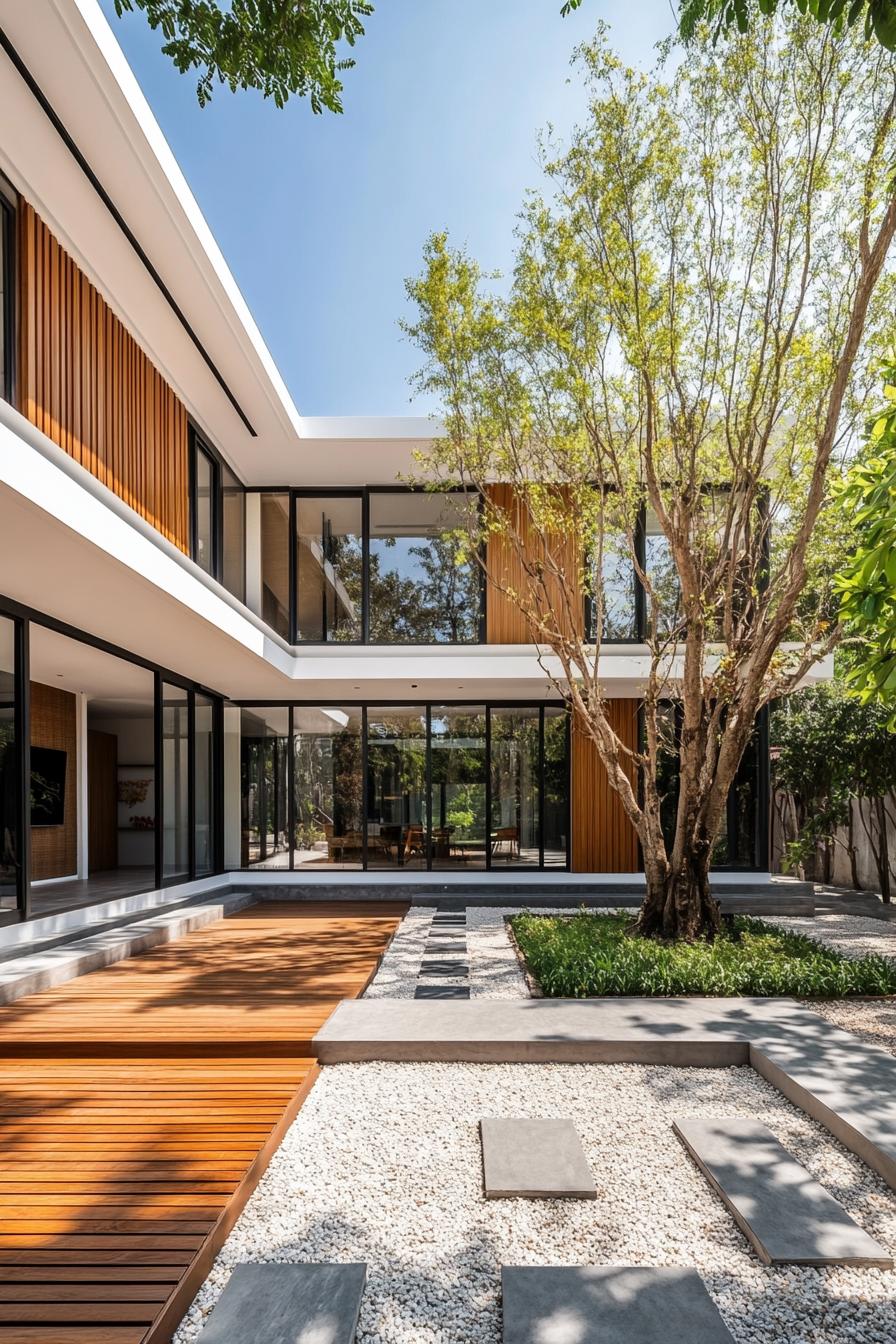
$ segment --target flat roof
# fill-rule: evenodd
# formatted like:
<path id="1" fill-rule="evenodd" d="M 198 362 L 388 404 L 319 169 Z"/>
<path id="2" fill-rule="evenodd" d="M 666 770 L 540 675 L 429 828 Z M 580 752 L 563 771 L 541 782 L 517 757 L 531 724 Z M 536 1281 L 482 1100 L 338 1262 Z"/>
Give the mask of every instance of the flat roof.
<path id="1" fill-rule="evenodd" d="M 97 0 L 32 0 L 3 8 L 4 49 L 0 53 L 0 168 L 36 209 L 165 376 L 193 418 L 247 484 L 349 484 L 390 480 L 410 467 L 413 451 L 439 432 L 437 422 L 423 417 L 301 417 L 247 304 Z"/>

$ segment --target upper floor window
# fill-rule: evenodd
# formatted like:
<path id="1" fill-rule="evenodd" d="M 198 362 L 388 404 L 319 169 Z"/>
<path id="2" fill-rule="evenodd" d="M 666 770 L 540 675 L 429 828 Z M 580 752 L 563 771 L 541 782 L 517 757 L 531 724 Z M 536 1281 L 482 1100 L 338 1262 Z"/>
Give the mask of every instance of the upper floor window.
<path id="1" fill-rule="evenodd" d="M 14 399 L 13 376 L 13 363 L 15 316 L 14 232 L 15 224 L 15 199 L 0 178 L 0 398 L 10 401 Z"/>
<path id="2" fill-rule="evenodd" d="M 481 572 L 476 561 L 459 562 L 452 533 L 463 531 L 465 510 L 474 506 L 464 492 L 406 492 L 370 493 L 369 588 L 369 637 L 373 643 L 475 643 L 480 639 L 481 609 Z"/>
<path id="3" fill-rule="evenodd" d="M 296 641 L 397 644 L 472 643 L 481 638 L 482 585 L 478 563 L 459 561 L 452 535 L 464 526 L 464 511 L 472 497 L 464 493 L 367 489 L 324 492 L 293 490 L 293 562 L 292 595 Z M 289 526 L 286 493 L 262 496 L 262 571 L 265 620 L 283 635 L 289 601 L 283 528 Z"/>
<path id="4" fill-rule="evenodd" d="M 194 428 L 190 437 L 190 539 L 191 557 L 207 574 L 221 582 L 241 601 L 245 600 L 245 556 L 246 536 L 244 487 L 227 465 L 209 446 Z"/>

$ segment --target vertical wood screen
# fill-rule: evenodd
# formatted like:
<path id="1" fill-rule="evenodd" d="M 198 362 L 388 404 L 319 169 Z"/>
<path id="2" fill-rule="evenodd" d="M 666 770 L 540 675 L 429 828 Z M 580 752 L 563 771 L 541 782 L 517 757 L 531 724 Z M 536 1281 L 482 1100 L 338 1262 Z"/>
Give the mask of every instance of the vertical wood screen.
<path id="1" fill-rule="evenodd" d="M 591 739 L 581 732 L 573 718 L 571 746 L 571 843 L 571 868 L 577 872 L 634 872 L 639 870 L 637 837 L 623 809 L 618 795 L 609 783 L 606 772 Z M 638 740 L 638 700 L 621 699 L 607 702 L 610 724 L 625 744 L 635 750 Z"/>
<path id="2" fill-rule="evenodd" d="M 33 881 L 73 875 L 77 870 L 77 829 L 78 793 L 76 697 L 71 692 L 36 682 L 30 682 L 31 713 L 31 746 L 64 752 L 66 757 L 62 824 L 53 826 L 33 826 L 31 832 Z"/>
<path id="3" fill-rule="evenodd" d="M 129 333 L 30 206 L 20 199 L 18 213 L 19 329 L 18 354 L 18 404 L 23 415 L 183 551 L 189 550 L 188 422 L 184 407 Z"/>
<path id="4" fill-rule="evenodd" d="M 534 642 L 533 635 L 517 601 L 494 585 L 508 586 L 518 593 L 526 594 L 530 582 L 516 544 L 500 534 L 489 539 L 487 557 L 488 586 L 487 593 L 486 642 L 492 644 L 525 644 Z M 489 493 L 497 507 L 509 514 L 522 539 L 527 556 L 537 559 L 544 549 L 540 536 L 532 524 L 524 504 L 514 497 L 514 488 L 506 483 L 489 486 Z M 579 571 L 578 547 L 575 538 L 568 538 L 562 548 L 562 564 L 572 582 Z M 577 599 L 573 620 L 563 615 L 561 628 L 580 633 L 584 615 L 582 596 Z M 562 610 L 563 604 L 559 596 L 559 587 L 555 581 L 552 585 L 557 594 L 555 600 L 557 609 Z"/>

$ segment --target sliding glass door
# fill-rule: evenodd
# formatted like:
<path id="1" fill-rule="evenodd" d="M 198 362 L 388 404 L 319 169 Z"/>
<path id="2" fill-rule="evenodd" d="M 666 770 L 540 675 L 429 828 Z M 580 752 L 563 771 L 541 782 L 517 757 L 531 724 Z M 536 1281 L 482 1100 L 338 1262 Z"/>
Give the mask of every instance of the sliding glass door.
<path id="1" fill-rule="evenodd" d="M 279 868 L 297 871 L 340 869 L 391 871 L 498 871 L 568 865 L 569 800 L 568 715 L 564 706 L 459 704 L 327 705 L 242 705 L 239 728 L 240 781 L 230 766 L 223 814 L 229 818 L 238 804 L 242 815 L 241 868 Z M 228 762 L 235 750 L 224 744 Z"/>
<path id="2" fill-rule="evenodd" d="M 24 821 L 21 804 L 23 772 L 18 646 L 20 638 L 19 624 L 11 618 L 0 617 L 0 924 L 16 919 L 24 908 L 25 891 L 24 852 Z"/>

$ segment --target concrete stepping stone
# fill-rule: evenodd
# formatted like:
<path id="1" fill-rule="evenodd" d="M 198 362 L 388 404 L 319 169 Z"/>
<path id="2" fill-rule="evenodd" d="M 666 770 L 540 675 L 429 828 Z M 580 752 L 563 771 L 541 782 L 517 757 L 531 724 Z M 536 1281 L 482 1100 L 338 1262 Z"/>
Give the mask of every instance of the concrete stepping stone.
<path id="1" fill-rule="evenodd" d="M 691 1118 L 673 1122 L 673 1128 L 765 1264 L 847 1265 L 892 1267 L 893 1259 L 785 1149 L 763 1123 L 750 1119 L 732 1118 L 707 1120 Z"/>
<path id="2" fill-rule="evenodd" d="M 458 985 L 432 984 L 417 984 L 414 995 L 415 999 L 463 999 L 468 1000 L 470 996 L 470 986 Z"/>
<path id="3" fill-rule="evenodd" d="M 499 1118 L 480 1120 L 485 1198 L 490 1199 L 519 1197 L 528 1198 L 563 1198 L 596 1199 L 596 1187 L 583 1149 L 573 1122 L 567 1119 L 528 1119 Z"/>
<path id="4" fill-rule="evenodd" d="M 615 1267 L 502 1267 L 503 1344 L 733 1344 L 731 1335 L 697 1272 L 692 1269 L 617 1266 Z"/>
<path id="5" fill-rule="evenodd" d="M 196 1342 L 202 1344 L 290 1344 L 307 1340 L 317 1344 L 351 1344 L 355 1339 L 366 1275 L 366 1264 L 289 1264 L 264 1263 L 237 1265 Z"/>
<path id="6" fill-rule="evenodd" d="M 419 975 L 423 978 L 431 976 L 459 977 L 468 975 L 468 963 L 465 956 L 458 957 L 430 958 L 424 958 L 421 962 Z"/>

